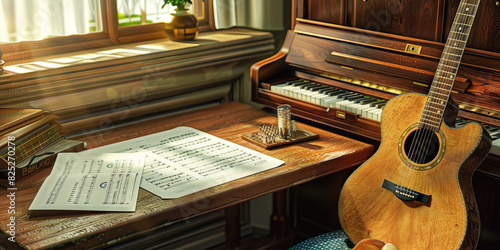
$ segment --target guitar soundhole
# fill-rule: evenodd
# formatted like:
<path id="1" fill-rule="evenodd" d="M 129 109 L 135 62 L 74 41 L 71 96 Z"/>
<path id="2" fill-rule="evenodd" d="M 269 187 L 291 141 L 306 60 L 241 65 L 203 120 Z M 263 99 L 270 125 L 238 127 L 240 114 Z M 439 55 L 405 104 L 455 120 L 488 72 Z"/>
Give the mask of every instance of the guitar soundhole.
<path id="1" fill-rule="evenodd" d="M 417 164 L 425 164 L 429 163 L 434 160 L 439 153 L 440 145 L 439 138 L 435 132 L 425 129 L 417 129 L 410 133 L 404 143 L 404 147 L 405 153 L 409 159 L 413 162 Z"/>

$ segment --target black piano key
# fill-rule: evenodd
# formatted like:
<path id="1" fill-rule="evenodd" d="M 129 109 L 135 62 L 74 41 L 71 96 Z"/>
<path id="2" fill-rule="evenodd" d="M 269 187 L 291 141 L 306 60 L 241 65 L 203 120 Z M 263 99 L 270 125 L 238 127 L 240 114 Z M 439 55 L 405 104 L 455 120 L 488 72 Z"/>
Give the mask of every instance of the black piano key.
<path id="1" fill-rule="evenodd" d="M 345 95 L 341 97 L 342 99 L 346 100 L 350 100 L 355 99 L 362 96 L 363 95 L 361 95 L 357 93 L 353 93 L 349 95 Z"/>
<path id="2" fill-rule="evenodd" d="M 377 99 L 373 98 L 369 98 L 366 100 L 360 101 L 360 104 L 370 104 L 374 102 L 377 102 Z"/>
<path id="3" fill-rule="evenodd" d="M 337 90 L 334 89 L 330 90 L 320 91 L 320 93 L 326 94 L 332 96 L 337 95 L 343 93 L 345 93 L 345 91 L 341 90 Z"/>
<path id="4" fill-rule="evenodd" d="M 304 81 L 300 81 L 292 83 L 293 86 L 301 86 L 305 84 L 309 84 L 311 82 L 307 80 L 302 80 Z"/>
<path id="5" fill-rule="evenodd" d="M 386 102 L 384 101 L 378 101 L 376 102 L 370 103 L 371 108 L 372 107 L 376 107 L 376 105 L 381 104 Z"/>
<path id="6" fill-rule="evenodd" d="M 319 90 L 325 88 L 324 86 L 319 85 L 314 87 L 309 88 L 309 90 L 318 92 Z"/>
<path id="7" fill-rule="evenodd" d="M 312 86 L 316 86 L 317 84 L 313 82 L 309 83 L 308 83 L 300 85 L 300 88 L 305 89 L 307 87 Z"/>
<path id="8" fill-rule="evenodd" d="M 343 92 L 345 93 L 340 93 L 336 95 L 335 96 L 339 98 L 342 98 L 343 96 L 350 95 L 353 93 L 351 92 Z"/>
<path id="9" fill-rule="evenodd" d="M 320 92 L 320 91 L 324 90 L 328 90 L 329 88 L 329 87 L 321 85 L 317 85 L 319 86 L 314 90 L 317 91 L 319 94 Z"/>
<path id="10" fill-rule="evenodd" d="M 314 88 L 320 87 L 320 85 L 316 84 L 312 85 L 310 85 L 304 86 L 304 89 L 308 90 L 313 91 Z"/>
<path id="11" fill-rule="evenodd" d="M 364 96 L 353 100 L 351 100 L 355 103 L 361 103 L 361 101 L 365 100 L 369 100 L 370 98 Z"/>
<path id="12" fill-rule="evenodd" d="M 500 129 L 496 128 L 497 127 L 487 126 L 488 125 L 484 126 L 485 128 L 490 134 L 495 132 L 500 131 Z"/>
<path id="13" fill-rule="evenodd" d="M 297 84 L 300 83 L 304 83 L 305 80 L 303 79 L 296 79 L 298 80 L 287 81 L 286 84 L 291 85 Z"/>

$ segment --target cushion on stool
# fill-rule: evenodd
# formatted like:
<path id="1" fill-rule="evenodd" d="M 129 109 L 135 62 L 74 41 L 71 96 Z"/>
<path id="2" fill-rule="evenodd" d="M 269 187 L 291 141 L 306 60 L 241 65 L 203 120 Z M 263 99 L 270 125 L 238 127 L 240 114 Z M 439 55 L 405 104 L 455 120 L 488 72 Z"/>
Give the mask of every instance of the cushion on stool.
<path id="1" fill-rule="evenodd" d="M 332 232 L 313 237 L 302 242 L 290 248 L 289 250 L 302 250 L 317 249 L 348 250 L 352 250 L 348 246 L 345 241 L 348 237 L 343 230 L 339 230 Z"/>

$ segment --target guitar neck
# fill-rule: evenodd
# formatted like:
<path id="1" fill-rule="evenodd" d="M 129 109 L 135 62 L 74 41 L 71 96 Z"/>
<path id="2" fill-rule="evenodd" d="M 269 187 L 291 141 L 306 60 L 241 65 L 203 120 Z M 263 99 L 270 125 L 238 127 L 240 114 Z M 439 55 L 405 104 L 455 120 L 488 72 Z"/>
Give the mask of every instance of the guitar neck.
<path id="1" fill-rule="evenodd" d="M 480 1 L 481 0 L 462 0 L 459 6 L 452 25 L 435 74 L 422 115 L 419 122 L 419 128 L 425 128 L 434 131 L 438 131 L 440 127 L 445 109 L 448 102 L 455 79 L 467 42 L 470 33 Z"/>

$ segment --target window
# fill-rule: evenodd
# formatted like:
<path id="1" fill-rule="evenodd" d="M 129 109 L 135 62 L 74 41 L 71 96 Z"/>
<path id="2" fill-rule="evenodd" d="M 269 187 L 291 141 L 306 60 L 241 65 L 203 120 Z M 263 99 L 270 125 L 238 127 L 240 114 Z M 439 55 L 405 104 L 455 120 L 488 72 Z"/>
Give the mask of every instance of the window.
<path id="1" fill-rule="evenodd" d="M 0 6 L 0 46 L 4 55 L 2 59 L 7 62 L 11 60 L 20 60 L 48 54 L 73 51 L 153 39 L 164 38 L 163 22 L 168 21 L 173 8 L 166 6 L 162 10 L 163 0 L 1 0 Z M 193 0 L 192 13 L 198 17 L 201 31 L 209 30 L 207 16 L 208 4 L 201 0 Z"/>
<path id="2" fill-rule="evenodd" d="M 0 42 L 12 42 L 40 40 L 44 38 L 58 36 L 63 36 L 75 34 L 85 34 L 91 32 L 102 31 L 102 24 L 99 0 L 71 0 L 67 1 L 53 0 L 36 1 L 16 0 L 4 0 L 0 2 L 0 17 L 2 17 L 0 24 Z"/>

